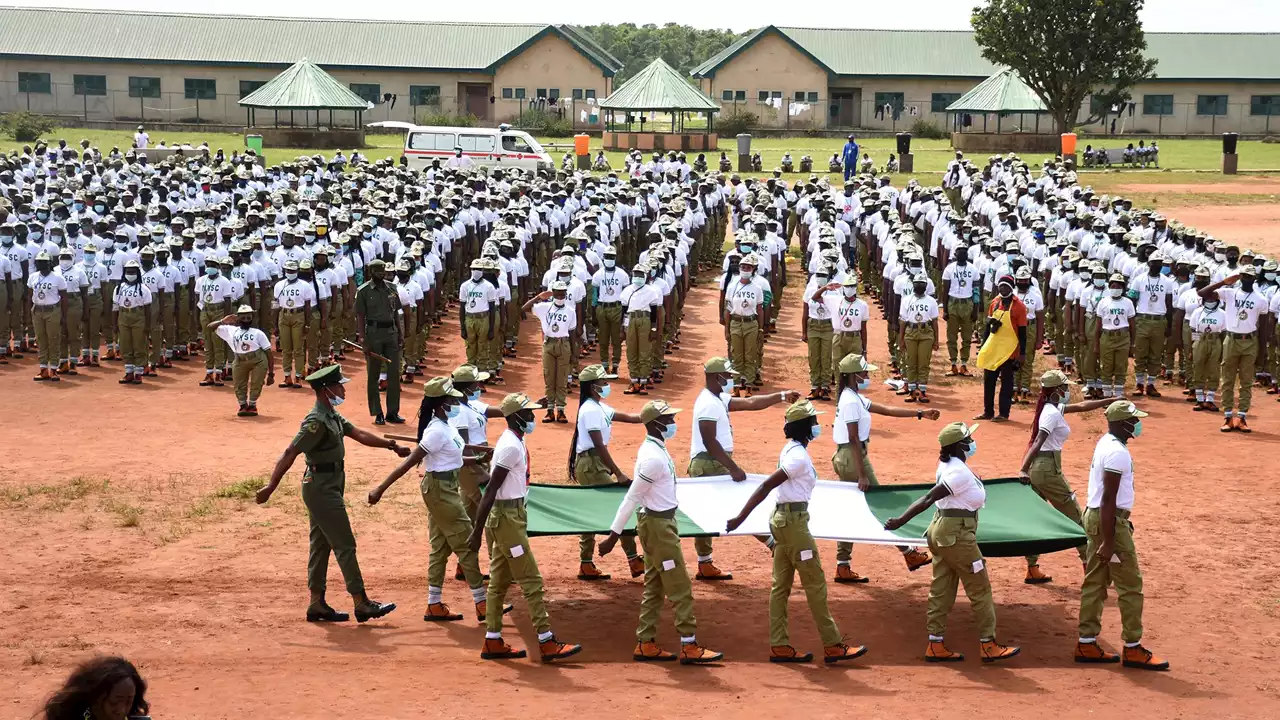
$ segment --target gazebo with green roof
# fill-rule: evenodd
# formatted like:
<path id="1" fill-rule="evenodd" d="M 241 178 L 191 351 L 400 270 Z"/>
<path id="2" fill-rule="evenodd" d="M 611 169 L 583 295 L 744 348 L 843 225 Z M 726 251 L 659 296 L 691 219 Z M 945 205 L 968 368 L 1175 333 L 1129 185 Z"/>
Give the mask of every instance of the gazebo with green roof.
<path id="1" fill-rule="evenodd" d="M 314 63 L 304 58 L 240 100 L 239 105 L 247 109 L 249 127 L 262 136 L 264 146 L 303 147 L 362 147 L 364 143 L 362 113 L 369 108 L 369 103 L 351 91 Z M 335 122 L 334 110 L 353 112 L 351 125 L 347 126 Z M 273 125 L 258 126 L 258 110 L 272 110 Z M 322 125 L 322 112 L 328 111 L 328 125 Z M 287 124 L 281 125 L 281 111 L 287 111 Z M 295 121 L 298 110 L 304 113 L 301 124 Z"/>
<path id="2" fill-rule="evenodd" d="M 1060 139 L 1056 134 L 1040 132 L 1040 116 L 1049 114 L 1046 106 L 1031 88 L 1010 68 L 1004 68 L 992 75 L 948 106 L 946 110 L 952 129 L 952 143 L 955 149 L 981 151 L 1054 151 L 1059 147 Z M 965 129 L 973 127 L 975 115 L 982 115 L 982 132 Z M 1034 128 L 1028 132 L 1026 125 L 1028 115 L 1034 116 Z M 1018 122 L 1006 128 L 1005 119 L 1017 115 Z M 988 125 L 991 115 L 995 115 L 995 130 L 991 132 Z"/>
<path id="3" fill-rule="evenodd" d="M 604 148 L 616 150 L 715 150 L 719 142 L 714 131 L 714 113 L 719 112 L 719 105 L 658 57 L 644 69 L 621 85 L 599 104 L 605 115 Z M 699 127 L 686 125 L 689 114 L 705 115 L 705 122 Z M 668 125 L 666 130 L 658 129 L 664 124 Z"/>

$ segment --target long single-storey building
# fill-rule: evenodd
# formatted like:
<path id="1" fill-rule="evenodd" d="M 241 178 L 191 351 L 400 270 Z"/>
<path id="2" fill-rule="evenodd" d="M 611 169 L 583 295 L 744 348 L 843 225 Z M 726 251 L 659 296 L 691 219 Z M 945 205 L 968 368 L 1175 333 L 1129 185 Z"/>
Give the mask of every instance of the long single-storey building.
<path id="1" fill-rule="evenodd" d="M 860 128 L 903 131 L 922 118 L 950 131 L 957 118 L 946 115 L 945 108 L 998 69 L 983 58 L 971 32 L 800 28 L 767 26 L 750 33 L 691 72 L 705 92 L 721 104 L 724 113 L 747 111 L 757 116 L 762 126 L 798 129 Z M 1088 127 L 1092 131 L 1121 133 L 1208 134 L 1234 131 L 1252 134 L 1280 132 L 1280 97 L 1280 33 L 1146 33 L 1149 56 L 1157 60 L 1156 78 L 1132 89 L 1130 103 Z M 1004 129 L 1010 129 L 1010 122 L 1023 121 L 1031 131 L 1036 117 L 1004 118 Z M 1052 131 L 1052 120 L 1040 117 L 1041 130 Z M 1080 120 L 1088 118 L 1091 109 L 1086 101 Z M 984 118 L 967 118 L 972 123 L 982 123 Z"/>
<path id="2" fill-rule="evenodd" d="M 578 29 L 568 25 L 396 22 L 2 7 L 0 11 L 0 112 L 23 110 L 96 121 L 199 122 L 244 125 L 248 115 L 236 102 L 294 63 L 308 58 L 373 105 L 363 120 L 442 121 L 441 116 L 473 115 L 483 124 L 510 121 L 531 107 L 572 115 L 577 127 L 600 124 L 594 102 L 609 95 L 622 64 Z M 302 124 L 329 121 L 299 113 L 293 121 Z"/>

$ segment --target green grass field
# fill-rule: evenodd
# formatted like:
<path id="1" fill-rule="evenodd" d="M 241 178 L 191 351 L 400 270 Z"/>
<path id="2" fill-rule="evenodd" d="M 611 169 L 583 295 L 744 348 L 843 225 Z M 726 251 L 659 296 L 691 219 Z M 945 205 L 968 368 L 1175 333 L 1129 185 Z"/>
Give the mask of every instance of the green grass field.
<path id="1" fill-rule="evenodd" d="M 1160 141 L 1162 171 L 1119 170 L 1082 172 L 1082 181 L 1102 192 L 1123 184 L 1186 183 L 1194 184 L 1221 182 L 1221 147 L 1218 139 Z M 807 154 L 814 158 L 814 172 L 825 174 L 828 159 L 843 146 L 844 140 L 839 138 L 794 137 L 790 138 L 758 138 L 753 141 L 753 150 L 761 153 L 764 168 L 768 172 L 778 165 L 784 153 L 790 152 L 797 167 L 801 157 Z M 925 184 L 939 184 L 942 172 L 954 153 L 948 140 L 917 140 L 913 142 L 915 172 L 911 174 Z M 1241 141 L 1239 147 L 1241 172 L 1280 171 L 1280 144 L 1266 144 L 1259 141 Z M 56 130 L 51 136 L 76 144 L 83 138 L 105 151 L 115 145 L 125 149 L 132 143 L 132 132 L 91 130 L 68 127 Z M 220 148 L 228 152 L 243 148 L 243 136 L 226 133 L 181 133 L 153 132 L 152 141 L 171 144 L 208 142 L 213 150 Z M 369 158 L 399 157 L 403 141 L 399 134 L 369 134 L 366 139 L 370 146 L 362 150 Z M 870 153 L 877 166 L 881 168 L 895 147 L 893 138 L 868 138 L 859 142 L 864 151 Z M 266 148 L 269 163 L 316 152 L 330 156 L 338 147 Z M 1260 202 L 1264 195 L 1224 195 L 1224 204 Z M 1080 143 L 1120 147 L 1136 138 L 1106 138 L 1102 144 L 1090 138 Z M 20 149 L 24 143 L 0 139 L 0 152 Z M 608 156 L 613 167 L 621 168 L 624 152 L 609 152 Z M 567 138 L 542 138 L 544 144 L 568 145 L 572 141 Z M 1026 154 L 1023 159 L 1036 167 L 1045 154 Z M 721 139 L 721 148 L 733 154 L 736 150 L 732 139 Z M 718 161 L 718 152 L 707 153 L 709 163 L 714 169 Z M 558 163 L 565 149 L 549 150 Z M 593 154 L 600 140 L 592 139 Z M 971 157 L 980 164 L 986 157 Z M 1185 192 L 1179 195 L 1185 205 Z"/>

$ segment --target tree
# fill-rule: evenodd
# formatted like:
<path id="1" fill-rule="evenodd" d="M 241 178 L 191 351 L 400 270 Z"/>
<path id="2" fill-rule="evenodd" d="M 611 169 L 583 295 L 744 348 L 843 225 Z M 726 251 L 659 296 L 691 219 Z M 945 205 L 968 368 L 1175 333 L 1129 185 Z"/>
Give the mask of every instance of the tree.
<path id="1" fill-rule="evenodd" d="M 585 26 L 579 27 L 604 49 L 624 64 L 624 68 L 614 80 L 618 85 L 659 57 L 677 70 L 687 75 L 693 69 L 737 40 L 741 36 L 729 30 L 701 29 L 669 22 L 661 27 L 651 24 L 639 26 L 631 23 Z"/>
<path id="2" fill-rule="evenodd" d="M 988 0 L 986 7 L 975 7 L 970 20 L 984 59 L 1012 68 L 1044 103 L 1062 133 L 1072 132 L 1086 96 L 1095 95 L 1094 107 L 1103 110 L 1085 122 L 1096 121 L 1108 108 L 1129 100 L 1129 90 L 1139 82 L 1155 77 L 1155 61 L 1144 57 L 1146 43 L 1139 16 L 1145 0 Z"/>

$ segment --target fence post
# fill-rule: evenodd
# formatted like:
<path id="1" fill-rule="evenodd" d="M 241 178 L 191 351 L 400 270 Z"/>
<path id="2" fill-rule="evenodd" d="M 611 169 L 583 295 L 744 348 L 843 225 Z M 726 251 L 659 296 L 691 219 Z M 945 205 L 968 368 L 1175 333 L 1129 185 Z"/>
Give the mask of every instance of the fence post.
<path id="1" fill-rule="evenodd" d="M 196 113 L 196 121 L 198 125 L 200 122 L 200 98 L 198 93 L 195 98 L 196 104 L 195 103 Z"/>

